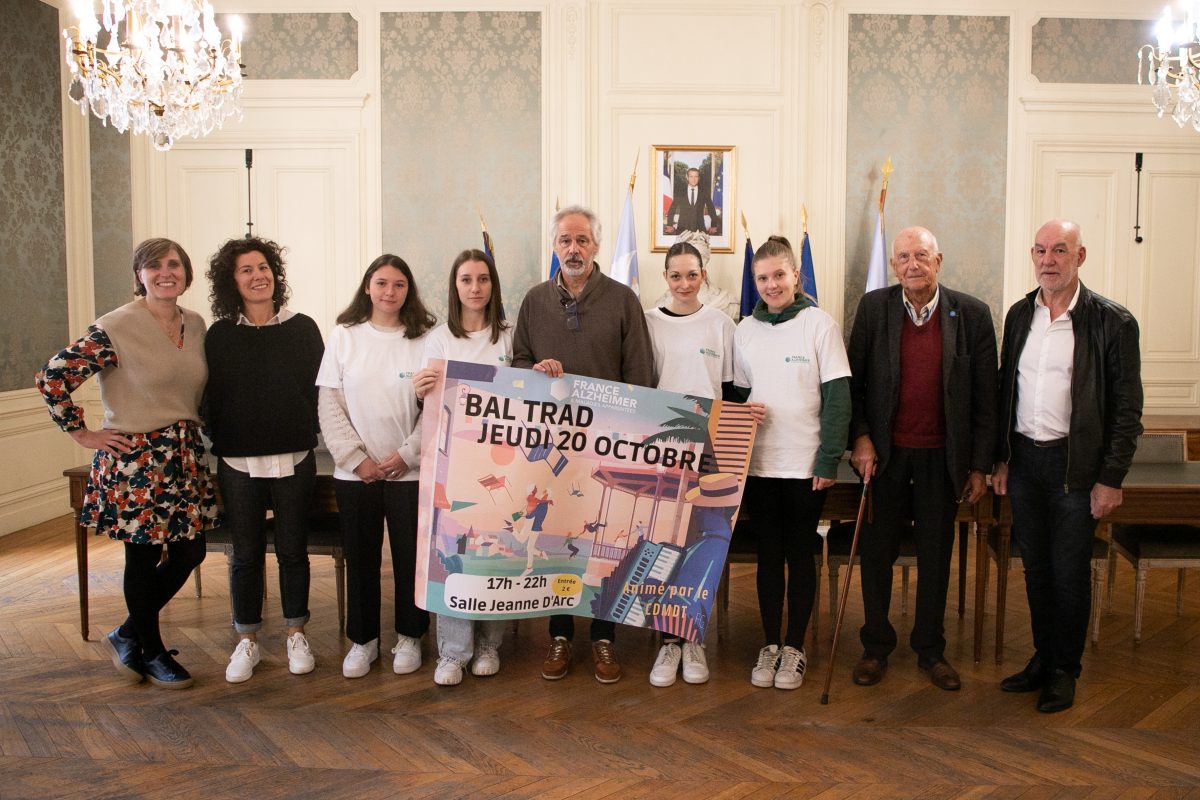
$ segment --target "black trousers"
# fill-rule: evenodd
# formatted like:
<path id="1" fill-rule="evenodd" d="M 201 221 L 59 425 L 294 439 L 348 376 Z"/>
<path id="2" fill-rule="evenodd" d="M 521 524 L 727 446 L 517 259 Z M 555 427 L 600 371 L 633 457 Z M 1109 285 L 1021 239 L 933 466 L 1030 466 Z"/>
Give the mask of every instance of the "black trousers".
<path id="1" fill-rule="evenodd" d="M 381 621 L 381 580 L 382 546 L 385 519 L 393 566 L 395 601 L 395 632 L 419 639 L 429 629 L 429 613 L 417 607 L 414 601 L 418 491 L 418 481 L 379 481 L 369 484 L 359 481 L 334 480 L 347 567 L 347 637 L 354 643 L 365 644 L 379 637 Z"/>
<path id="2" fill-rule="evenodd" d="M 815 602 L 817 586 L 817 575 L 814 557 L 819 539 L 816 532 L 827 490 L 813 491 L 811 479 L 776 478 L 752 476 L 747 479 L 744 500 L 757 541 L 757 591 L 765 643 L 803 648 L 808 624 Z M 781 639 L 785 593 L 788 613 L 786 630 Z"/>
<path id="3" fill-rule="evenodd" d="M 870 523 L 864 523 L 859 549 L 865 622 L 859 634 L 866 657 L 885 659 L 897 647 L 897 634 L 889 619 L 894 564 L 898 556 L 900 535 L 911 516 L 917 551 L 918 572 L 916 605 L 910 643 L 923 667 L 944 658 L 944 614 L 951 567 L 957 500 L 947 472 L 944 448 L 916 449 L 893 447 L 887 467 L 873 478 L 871 485 L 873 517 Z"/>

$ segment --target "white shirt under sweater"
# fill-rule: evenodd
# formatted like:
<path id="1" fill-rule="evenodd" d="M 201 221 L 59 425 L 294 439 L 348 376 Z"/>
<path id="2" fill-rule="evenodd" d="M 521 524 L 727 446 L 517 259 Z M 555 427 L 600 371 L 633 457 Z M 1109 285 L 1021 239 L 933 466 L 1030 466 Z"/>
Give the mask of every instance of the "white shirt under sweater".
<path id="1" fill-rule="evenodd" d="M 348 420 L 368 456 L 378 462 L 398 452 L 410 469 L 394 480 L 416 481 L 419 476 L 420 442 L 420 419 L 412 377 L 422 367 L 426 335 L 413 339 L 405 338 L 403 329 L 392 331 L 378 330 L 368 322 L 350 326 L 337 325 L 330 334 L 316 382 L 318 386 L 342 391 Z M 352 472 L 358 464 L 343 463 L 335 458 L 334 478 L 356 482 L 361 479 Z M 335 451 L 342 432 L 329 430 L 322 424 L 322 432 L 331 452 Z"/>
<path id="2" fill-rule="evenodd" d="M 433 329 L 425 338 L 424 355 L 424 363 L 434 359 L 452 360 L 498 366 L 511 366 L 513 330 L 510 326 L 503 329 L 498 340 L 494 344 L 491 340 L 491 327 L 475 332 L 467 332 L 464 338 L 455 337 L 445 323 Z"/>
<path id="3" fill-rule="evenodd" d="M 713 399 L 721 398 L 721 384 L 733 380 L 733 361 L 735 324 L 731 318 L 713 306 L 702 306 L 699 311 L 686 316 L 670 316 L 657 307 L 646 311 L 646 321 L 650 333 L 655 365 L 655 385 L 661 389 Z"/>
<path id="4" fill-rule="evenodd" d="M 734 348 L 735 385 L 751 389 L 749 401 L 764 403 L 767 416 L 758 428 L 748 472 L 754 476 L 804 479 L 813 477 L 813 466 L 820 442 L 821 384 L 851 375 L 839 326 L 828 314 L 815 307 L 802 309 L 793 319 L 774 325 L 747 316 L 737 325 Z"/>

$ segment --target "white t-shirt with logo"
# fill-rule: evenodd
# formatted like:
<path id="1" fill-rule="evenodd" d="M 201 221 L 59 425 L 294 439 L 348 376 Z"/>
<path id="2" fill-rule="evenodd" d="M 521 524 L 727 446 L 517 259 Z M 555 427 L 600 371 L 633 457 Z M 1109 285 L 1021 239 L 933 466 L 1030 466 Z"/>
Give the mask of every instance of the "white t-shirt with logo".
<path id="1" fill-rule="evenodd" d="M 498 366 L 511 366 L 513 330 L 511 326 L 504 328 L 496 342 L 491 342 L 491 331 L 490 327 L 480 331 L 468 332 L 464 338 L 455 337 L 445 323 L 433 329 L 425 339 L 423 364 L 435 358 Z"/>
<path id="2" fill-rule="evenodd" d="M 415 339 L 405 338 L 403 330 L 380 331 L 367 322 L 347 327 L 339 324 L 330 333 L 316 381 L 318 386 L 340 389 L 343 393 L 350 422 L 366 449 L 368 455 L 378 463 L 398 451 L 410 469 L 399 480 L 417 480 L 419 476 L 420 444 L 420 419 L 412 377 L 424 362 L 424 350 L 427 334 Z M 335 465 L 334 477 L 343 480 L 361 480 L 352 472 Z"/>
<path id="3" fill-rule="evenodd" d="M 733 360 L 735 324 L 731 318 L 713 306 L 702 306 L 700 310 L 687 316 L 675 317 L 666 314 L 659 308 L 649 309 L 645 314 L 652 343 L 657 388 L 718 400 L 721 396 L 721 383 L 734 380 Z"/>
<path id="4" fill-rule="evenodd" d="M 789 320 L 773 326 L 749 316 L 737 325 L 734 351 L 735 385 L 752 389 L 748 400 L 766 405 L 766 418 L 758 428 L 748 474 L 762 477 L 811 478 L 820 435 L 821 384 L 851 375 L 840 327 L 828 314 L 815 307 L 808 307 Z"/>

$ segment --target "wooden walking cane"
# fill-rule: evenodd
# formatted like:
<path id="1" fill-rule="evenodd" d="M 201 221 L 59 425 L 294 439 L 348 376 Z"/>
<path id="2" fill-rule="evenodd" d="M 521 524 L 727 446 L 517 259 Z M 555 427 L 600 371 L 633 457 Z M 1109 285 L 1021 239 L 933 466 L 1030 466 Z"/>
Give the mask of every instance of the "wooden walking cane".
<path id="1" fill-rule="evenodd" d="M 865 512 L 869 484 L 864 482 L 857 514 L 856 522 L 850 548 L 846 580 L 841 592 L 839 605 L 830 654 L 829 665 L 820 702 L 823 706 L 828 704 L 830 687 L 833 673 L 840 633 L 845 613 L 850 585 L 853 572 L 859 538 Z"/>

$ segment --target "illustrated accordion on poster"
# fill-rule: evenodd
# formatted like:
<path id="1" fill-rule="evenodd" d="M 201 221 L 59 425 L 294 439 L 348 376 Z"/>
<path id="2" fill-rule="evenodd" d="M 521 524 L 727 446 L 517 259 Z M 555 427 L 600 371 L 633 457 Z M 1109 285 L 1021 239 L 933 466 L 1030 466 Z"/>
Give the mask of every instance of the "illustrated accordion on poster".
<path id="1" fill-rule="evenodd" d="M 424 398 L 416 591 L 416 604 L 432 612 L 467 618 L 504 619 L 570 614 L 658 630 L 695 641 L 705 638 L 743 491 L 755 430 L 748 406 L 568 374 L 556 379 L 531 370 L 447 361 L 439 385 Z"/>

